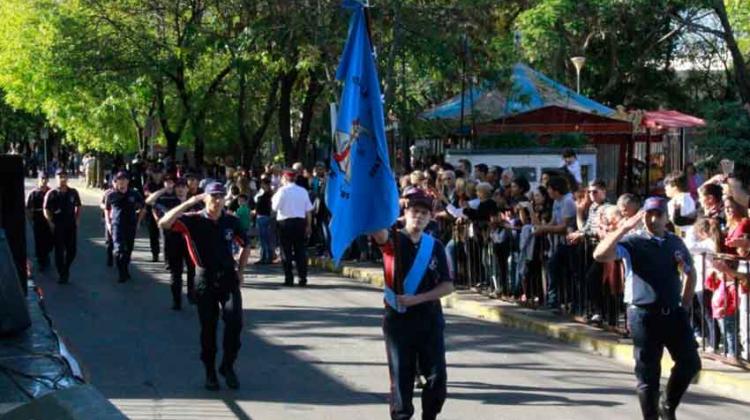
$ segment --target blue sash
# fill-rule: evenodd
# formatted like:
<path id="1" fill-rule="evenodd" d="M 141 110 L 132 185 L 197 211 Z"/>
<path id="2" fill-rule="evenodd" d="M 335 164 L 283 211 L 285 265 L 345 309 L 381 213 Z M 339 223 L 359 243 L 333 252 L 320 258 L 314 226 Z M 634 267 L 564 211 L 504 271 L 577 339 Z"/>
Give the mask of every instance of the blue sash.
<path id="1" fill-rule="evenodd" d="M 434 239 L 430 234 L 423 233 L 416 256 L 408 273 L 404 280 L 404 295 L 414 295 L 417 291 L 423 279 L 431 259 L 434 243 Z M 398 305 L 396 295 L 394 291 L 386 285 L 384 288 L 384 298 L 387 304 L 400 313 L 405 313 L 407 309 Z M 399 238 L 394 239 L 399 241 Z M 393 280 L 396 281 L 395 277 Z"/>

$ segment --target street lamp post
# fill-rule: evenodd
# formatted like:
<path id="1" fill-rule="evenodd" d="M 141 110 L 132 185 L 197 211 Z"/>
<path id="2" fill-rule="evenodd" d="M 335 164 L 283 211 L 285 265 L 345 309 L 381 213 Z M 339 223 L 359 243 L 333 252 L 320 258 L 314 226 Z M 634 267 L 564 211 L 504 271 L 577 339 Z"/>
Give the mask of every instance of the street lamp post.
<path id="1" fill-rule="evenodd" d="M 577 88 L 576 92 L 580 95 L 580 76 L 581 70 L 585 64 L 586 58 L 582 56 L 571 57 L 571 61 L 574 65 L 576 69 L 577 79 Z"/>
<path id="2" fill-rule="evenodd" d="M 44 148 L 44 171 L 46 172 L 48 169 L 48 159 L 47 144 L 48 136 L 49 132 L 47 127 L 43 126 L 40 132 L 40 136 L 43 142 Z"/>

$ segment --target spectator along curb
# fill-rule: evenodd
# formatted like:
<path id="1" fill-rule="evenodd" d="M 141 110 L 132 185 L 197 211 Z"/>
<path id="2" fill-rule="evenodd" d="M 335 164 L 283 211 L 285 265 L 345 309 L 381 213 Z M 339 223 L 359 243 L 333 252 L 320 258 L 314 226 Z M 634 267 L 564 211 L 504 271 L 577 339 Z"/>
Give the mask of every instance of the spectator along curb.
<path id="1" fill-rule="evenodd" d="M 481 319 L 539 334 L 571 344 L 583 350 L 610 358 L 633 367 L 633 347 L 630 340 L 609 332 L 563 318 L 549 311 L 528 309 L 515 304 L 495 299 L 490 299 L 476 293 L 465 291 L 458 291 L 442 299 L 444 307 L 453 309 L 465 316 Z M 703 369 L 695 382 L 724 397 L 750 402 L 750 371 L 730 366 L 703 357 Z M 382 288 L 384 283 L 382 267 L 364 263 L 348 263 L 336 268 L 329 258 L 314 257 L 309 264 L 327 271 L 337 273 L 352 280 Z M 662 362 L 662 375 L 667 378 L 673 363 L 666 350 Z"/>

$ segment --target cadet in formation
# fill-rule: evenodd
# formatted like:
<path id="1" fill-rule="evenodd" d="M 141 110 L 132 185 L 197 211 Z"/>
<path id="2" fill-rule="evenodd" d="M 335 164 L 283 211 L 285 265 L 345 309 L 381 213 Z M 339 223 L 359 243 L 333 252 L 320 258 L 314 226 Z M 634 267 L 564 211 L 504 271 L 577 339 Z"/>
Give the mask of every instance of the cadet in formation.
<path id="1" fill-rule="evenodd" d="M 695 375 L 701 370 L 701 363 L 689 318 L 689 314 L 696 282 L 696 276 L 691 255 L 681 238 L 667 230 L 667 201 L 660 197 L 651 197 L 646 200 L 642 211 L 626 220 L 623 225 L 603 239 L 594 251 L 594 258 L 601 262 L 622 260 L 625 276 L 624 302 L 628 304 L 627 313 L 628 324 L 633 338 L 637 391 L 643 418 L 647 420 L 675 419 L 677 407 Z M 660 394 L 661 360 L 665 346 L 675 362 L 664 392 Z M 644 229 L 634 230 L 643 223 Z"/>
<path id="2" fill-rule="evenodd" d="M 77 229 L 80 221 L 81 201 L 77 190 L 68 186 L 67 172 L 59 168 L 56 172 L 57 187 L 47 192 L 44 202 L 44 214 L 52 233 L 56 268 L 59 276 L 58 283 L 63 284 L 69 283 L 70 277 L 70 269 L 75 258 L 77 250 Z"/>
<path id="3" fill-rule="evenodd" d="M 107 196 L 105 207 L 105 222 L 112 236 L 114 257 L 118 272 L 118 282 L 125 282 L 131 278 L 129 268 L 137 227 L 144 215 L 144 200 L 140 193 L 129 187 L 129 177 L 126 172 L 122 171 L 116 174 L 114 191 Z"/>
<path id="4" fill-rule="evenodd" d="M 181 233 L 170 230 L 164 230 L 164 254 L 167 261 L 170 273 L 171 281 L 172 309 L 178 310 L 182 309 L 182 274 L 185 266 L 187 268 L 187 298 L 189 303 L 195 304 L 195 267 L 190 260 L 187 244 Z M 164 187 L 152 193 L 146 200 L 146 204 L 153 207 L 153 216 L 157 221 L 169 211 L 183 203 L 187 200 L 188 187 L 185 179 L 175 179 L 170 173 L 164 176 Z"/>
<path id="5" fill-rule="evenodd" d="M 239 388 L 239 382 L 233 367 L 240 347 L 240 336 L 243 322 L 242 303 L 240 286 L 243 282 L 243 271 L 250 254 L 247 232 L 242 229 L 239 219 L 224 210 L 225 188 L 219 182 L 206 185 L 205 193 L 196 195 L 166 213 L 159 221 L 159 226 L 163 229 L 170 229 L 184 236 L 197 269 L 196 293 L 198 314 L 201 326 L 201 359 L 205 368 L 207 389 L 212 390 L 220 389 L 215 369 L 217 324 L 220 312 L 224 321 L 223 358 L 218 371 L 225 378 L 227 386 L 234 389 Z M 238 262 L 233 258 L 233 242 L 239 243 L 242 248 Z M 206 206 L 199 212 L 186 213 L 201 202 Z"/>
<path id="6" fill-rule="evenodd" d="M 49 255 L 53 248 L 53 239 L 49 224 L 44 214 L 44 200 L 46 195 L 50 189 L 48 185 L 48 175 L 44 172 L 40 172 L 38 176 L 38 182 L 37 187 L 28 194 L 26 201 L 27 216 L 32 225 L 35 248 L 35 254 L 40 271 L 45 271 L 49 266 Z"/>

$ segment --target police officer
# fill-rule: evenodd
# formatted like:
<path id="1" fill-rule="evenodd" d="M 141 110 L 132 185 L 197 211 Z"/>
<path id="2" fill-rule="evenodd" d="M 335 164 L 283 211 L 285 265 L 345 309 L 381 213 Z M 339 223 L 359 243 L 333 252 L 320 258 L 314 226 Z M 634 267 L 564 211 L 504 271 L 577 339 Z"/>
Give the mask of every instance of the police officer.
<path id="1" fill-rule="evenodd" d="M 688 317 L 688 309 L 692 302 L 696 277 L 690 254 L 681 238 L 667 231 L 667 204 L 665 198 L 651 197 L 646 200 L 642 211 L 629 218 L 615 231 L 606 236 L 595 249 L 594 258 L 601 262 L 621 260 L 625 270 L 625 302 L 629 305 L 627 309 L 628 323 L 634 344 L 635 374 L 638 382 L 637 391 L 642 413 L 644 419 L 674 419 L 676 409 L 691 381 L 701 368 L 701 363 Z M 675 363 L 664 393 L 660 395 L 659 391 L 662 354 L 666 346 Z M 633 231 L 642 220 L 645 229 Z M 686 278 L 685 283 L 681 282 L 681 273 Z"/>
<path id="2" fill-rule="evenodd" d="M 35 252 L 40 271 L 45 271 L 49 265 L 49 255 L 53 247 L 53 240 L 49 225 L 44 215 L 44 200 L 47 193 L 50 189 L 48 185 L 48 175 L 44 172 L 39 172 L 37 188 L 33 189 L 27 196 L 26 203 L 27 216 L 32 225 L 34 238 Z"/>
<path id="3" fill-rule="evenodd" d="M 113 248 L 114 246 L 110 229 L 110 226 L 106 224 L 105 214 L 107 213 L 106 206 L 106 202 L 107 198 L 111 193 L 115 191 L 115 186 L 116 182 L 114 177 L 111 182 L 111 186 L 103 192 L 102 198 L 100 202 L 100 208 L 102 211 L 102 221 L 105 229 L 105 243 L 106 263 L 108 267 L 112 267 L 114 263 L 113 252 Z"/>
<path id="4" fill-rule="evenodd" d="M 138 224 L 145 214 L 143 210 L 144 204 L 141 194 L 133 189 L 129 188 L 129 176 L 125 171 L 120 171 L 115 176 L 115 190 L 107 196 L 106 203 L 105 221 L 112 235 L 115 262 L 118 269 L 118 282 L 122 283 L 130 279 L 129 266 Z"/>
<path id="5" fill-rule="evenodd" d="M 77 230 L 80 218 L 81 200 L 77 190 L 68 186 L 67 174 L 63 168 L 56 170 L 56 175 L 58 187 L 47 192 L 44 202 L 44 215 L 48 222 L 53 235 L 56 268 L 59 276 L 58 283 L 65 284 L 69 282 L 70 268 L 75 258 L 77 250 Z"/>
<path id="6" fill-rule="evenodd" d="M 307 261 L 305 245 L 306 239 L 310 236 L 312 228 L 312 207 L 307 190 L 295 184 L 297 173 L 289 170 L 284 172 L 283 185 L 272 197 L 272 208 L 275 212 L 279 227 L 279 231 L 283 254 L 283 265 L 285 276 L 284 286 L 293 286 L 292 260 L 295 263 L 299 278 L 299 285 L 304 287 L 307 283 Z"/>
<path id="7" fill-rule="evenodd" d="M 440 298 L 453 292 L 453 284 L 449 275 L 446 254 L 442 243 L 423 231 L 431 219 L 432 199 L 422 191 L 418 189 L 406 196 L 405 228 L 392 234 L 387 230 L 381 230 L 371 235 L 382 251 L 385 269 L 385 310 L 383 326 L 391 381 L 390 414 L 392 419 L 410 419 L 415 411 L 412 402 L 414 383 L 418 363 L 420 373 L 427 378 L 422 393 L 423 419 L 435 419 L 441 410 L 446 398 L 447 384 L 444 337 L 444 322 Z"/>
<path id="8" fill-rule="evenodd" d="M 184 265 L 187 265 L 187 274 L 188 300 L 191 304 L 195 304 L 195 290 L 194 286 L 195 274 L 195 266 L 188 262 L 189 256 L 186 242 L 180 233 L 169 230 L 164 230 L 164 252 L 169 268 L 171 278 L 172 310 L 181 310 L 182 304 L 182 274 Z M 171 174 L 167 174 L 164 179 L 164 188 L 154 192 L 146 200 L 146 204 L 153 207 L 153 215 L 157 221 L 170 210 L 178 206 L 187 200 L 187 182 L 183 179 L 175 180 Z"/>
<path id="9" fill-rule="evenodd" d="M 159 227 L 183 234 L 191 250 L 191 255 L 197 268 L 198 281 L 196 287 L 197 308 L 201 325 L 201 356 L 206 372 L 206 389 L 215 390 L 219 388 L 215 367 L 217 322 L 220 312 L 224 322 L 223 359 L 218 372 L 225 377 L 227 386 L 234 389 L 239 388 L 239 382 L 233 368 L 240 346 L 240 335 L 242 327 L 242 305 L 240 289 L 242 282 L 242 274 L 250 253 L 250 249 L 247 234 L 241 227 L 239 219 L 224 210 L 225 188 L 219 183 L 213 183 L 206 186 L 205 193 L 194 196 L 168 212 L 159 220 Z M 236 241 L 243 247 L 237 264 L 233 258 L 232 244 Z M 184 213 L 200 202 L 205 203 L 205 208 L 199 212 Z"/>
<path id="10" fill-rule="evenodd" d="M 158 262 L 160 250 L 160 233 L 157 224 L 158 219 L 152 218 L 152 209 L 150 205 L 146 209 L 147 215 L 145 219 L 148 228 L 150 248 L 153 262 Z M 163 167 L 159 164 L 152 164 L 148 169 L 147 173 L 148 179 L 143 188 L 143 194 L 146 199 L 154 192 L 162 188 L 163 178 Z"/>

